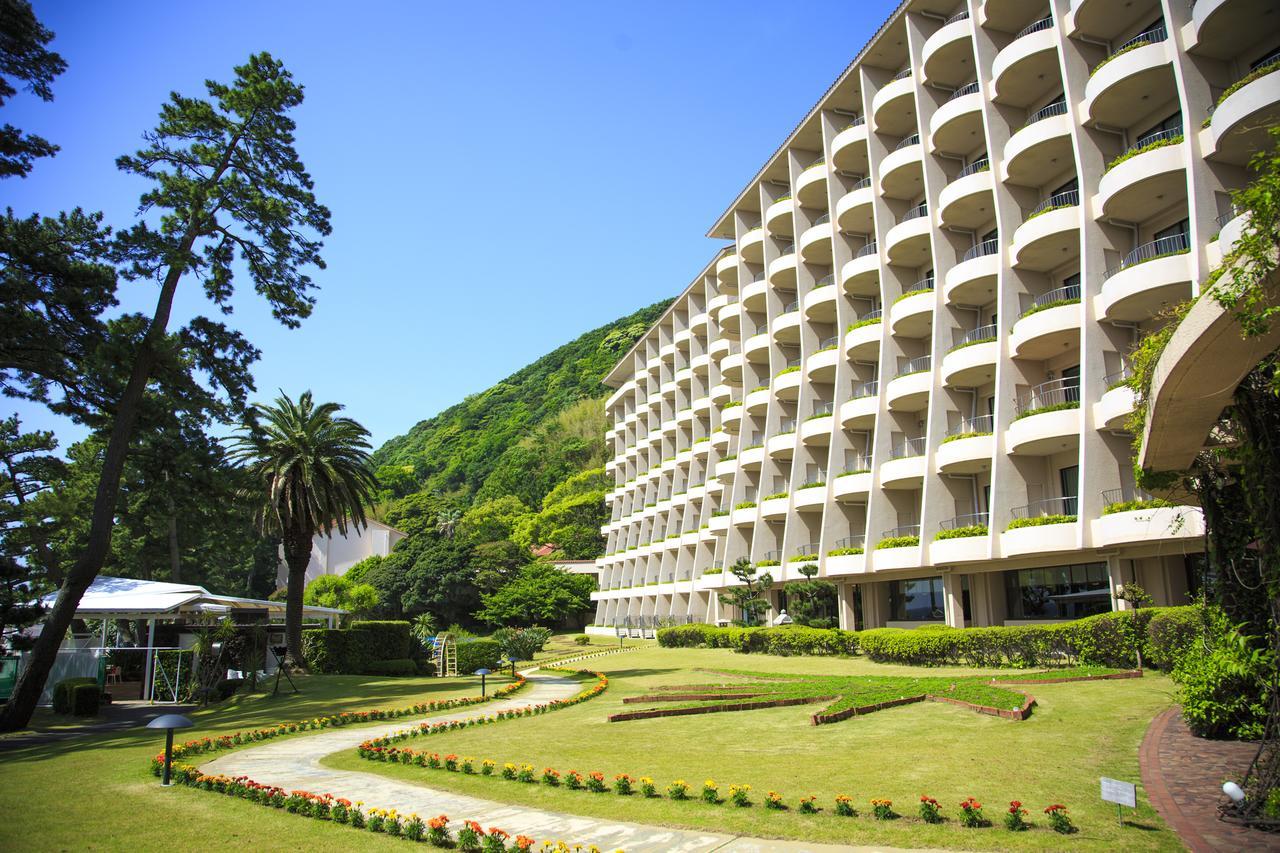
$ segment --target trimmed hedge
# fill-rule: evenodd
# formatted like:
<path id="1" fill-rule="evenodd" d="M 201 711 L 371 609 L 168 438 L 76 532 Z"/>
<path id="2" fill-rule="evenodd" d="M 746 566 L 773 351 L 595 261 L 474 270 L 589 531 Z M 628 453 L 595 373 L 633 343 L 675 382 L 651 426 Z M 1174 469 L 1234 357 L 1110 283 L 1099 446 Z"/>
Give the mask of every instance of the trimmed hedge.
<path id="1" fill-rule="evenodd" d="M 75 711 L 76 694 L 80 688 L 92 685 L 94 691 L 101 692 L 95 677 L 70 677 L 60 681 L 55 685 L 52 695 L 52 703 L 54 712 L 60 714 L 80 713 Z M 97 714 L 96 703 L 89 715 Z"/>
<path id="2" fill-rule="evenodd" d="M 101 689 L 94 679 L 92 683 L 74 685 L 71 689 L 71 715 L 82 717 L 92 717 L 98 714 L 101 697 Z"/>
<path id="3" fill-rule="evenodd" d="M 688 647 L 726 648 L 743 653 L 761 653 L 779 655 L 817 655 L 822 656 L 853 655 L 858 652 L 858 633 L 836 629 L 825 629 L 802 626 L 756 627 L 720 627 L 704 624 L 687 624 L 658 630 L 659 646 L 671 648 Z"/>
<path id="4" fill-rule="evenodd" d="M 393 676 L 409 676 L 416 675 L 418 671 L 415 662 L 408 658 L 371 662 L 364 671 L 370 675 Z"/>
<path id="5" fill-rule="evenodd" d="M 308 667 L 314 672 L 322 674 L 356 674 L 364 672 L 373 661 L 369 642 L 370 632 L 363 631 L 357 632 L 350 629 L 310 629 L 303 631 L 303 657 Z"/>
<path id="6" fill-rule="evenodd" d="M 407 621 L 354 621 L 349 625 L 352 631 L 363 632 L 362 641 L 368 644 L 370 659 L 374 661 L 399 660 L 409 658 L 412 645 L 411 624 Z"/>
<path id="7" fill-rule="evenodd" d="M 491 640 L 475 640 L 457 644 L 457 658 L 458 674 L 463 675 L 470 675 L 480 668 L 486 668 L 492 670 L 497 670 L 499 666 L 498 660 L 502 657 L 500 644 Z"/>

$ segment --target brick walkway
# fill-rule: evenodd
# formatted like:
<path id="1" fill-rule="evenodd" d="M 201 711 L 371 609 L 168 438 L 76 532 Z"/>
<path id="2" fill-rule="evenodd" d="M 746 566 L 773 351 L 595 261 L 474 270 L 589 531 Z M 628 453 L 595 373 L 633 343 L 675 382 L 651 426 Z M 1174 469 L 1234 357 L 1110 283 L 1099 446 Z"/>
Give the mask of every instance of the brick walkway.
<path id="1" fill-rule="evenodd" d="M 1257 745 L 1241 742 L 1211 740 L 1194 737 L 1183 720 L 1179 708 L 1175 706 L 1156 717 L 1147 730 L 1140 752 L 1141 776 L 1150 802 L 1193 853 L 1218 853 L 1222 851 L 1255 850 L 1280 851 L 1280 836 L 1240 827 L 1217 819 L 1217 805 L 1225 799 L 1220 787 L 1227 777 L 1241 777 L 1255 753 Z"/>

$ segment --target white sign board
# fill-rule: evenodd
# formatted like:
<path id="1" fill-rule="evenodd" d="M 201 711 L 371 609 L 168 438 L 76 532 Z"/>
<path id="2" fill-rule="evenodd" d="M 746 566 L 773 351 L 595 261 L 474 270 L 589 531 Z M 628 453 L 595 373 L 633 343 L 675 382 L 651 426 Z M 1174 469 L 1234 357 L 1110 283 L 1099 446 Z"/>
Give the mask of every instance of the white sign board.
<path id="1" fill-rule="evenodd" d="M 1101 777 L 1101 800 L 1132 808 L 1136 808 L 1136 790 L 1134 784 L 1105 777 Z"/>

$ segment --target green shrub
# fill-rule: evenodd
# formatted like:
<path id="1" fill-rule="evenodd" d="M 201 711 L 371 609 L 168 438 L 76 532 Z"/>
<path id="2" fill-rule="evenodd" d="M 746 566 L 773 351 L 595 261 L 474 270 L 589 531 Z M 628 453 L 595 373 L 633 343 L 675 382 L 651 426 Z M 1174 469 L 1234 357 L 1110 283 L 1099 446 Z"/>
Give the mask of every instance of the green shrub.
<path id="1" fill-rule="evenodd" d="M 409 657 L 412 644 L 411 624 L 407 621 L 353 621 L 349 628 L 354 632 L 363 632 L 358 635 L 358 640 L 367 644 L 370 660 L 375 661 L 397 660 Z"/>
<path id="2" fill-rule="evenodd" d="M 581 635 L 579 636 L 575 636 L 573 641 L 575 645 L 582 646 L 587 646 L 591 644 L 590 636 L 585 635 Z"/>
<path id="3" fill-rule="evenodd" d="M 864 548 L 859 546 L 853 547 L 844 547 L 833 549 L 827 552 L 827 557 L 835 557 L 849 555 L 858 555 L 864 553 Z"/>
<path id="4" fill-rule="evenodd" d="M 743 501 L 735 504 L 734 509 L 738 510 L 754 508 L 756 506 L 756 502 L 752 501 Z"/>
<path id="5" fill-rule="evenodd" d="M 703 571 L 703 576 L 714 575 L 718 575 L 722 573 L 723 569 L 719 567 L 711 567 L 713 568 L 708 568 Z"/>
<path id="6" fill-rule="evenodd" d="M 669 648 L 694 647 L 726 648 L 742 653 L 761 653 L 779 655 L 806 655 L 829 656 L 857 654 L 858 648 L 858 633 L 836 629 L 801 626 L 757 627 L 749 628 L 727 627 L 723 628 L 702 624 L 692 624 L 661 629 L 658 633 L 658 645 Z"/>
<path id="7" fill-rule="evenodd" d="M 1185 140 L 1182 134 L 1178 134 L 1172 137 L 1157 139 L 1142 146 L 1128 149 L 1119 155 L 1107 164 L 1106 171 L 1109 171 L 1124 162 L 1136 156 L 1160 148 L 1180 144 Z"/>
<path id="8" fill-rule="evenodd" d="M 474 640 L 457 644 L 457 664 L 459 674 L 470 674 L 481 668 L 496 670 L 499 666 L 498 662 L 501 656 L 501 650 L 498 642 L 490 640 Z"/>
<path id="9" fill-rule="evenodd" d="M 1145 608 L 1138 612 L 1148 614 L 1146 629 L 1147 642 L 1144 651 L 1144 664 L 1169 673 L 1191 646 L 1205 631 L 1205 612 L 1202 606 L 1179 607 Z"/>
<path id="10" fill-rule="evenodd" d="M 1173 671 L 1173 678 L 1178 684 L 1183 717 L 1193 732 L 1204 737 L 1227 737 L 1246 740 L 1260 739 L 1264 733 L 1267 714 L 1264 657 L 1256 646 L 1256 638 L 1244 638 L 1230 624 L 1220 610 L 1214 608 L 1207 613 L 1208 632 L 1204 642 L 1193 642 L 1188 645 Z"/>
<path id="11" fill-rule="evenodd" d="M 1052 525 L 1077 522 L 1077 515 L 1050 514 L 1048 515 L 1013 519 L 1007 526 L 1005 530 L 1010 530 L 1031 527 Z"/>
<path id="12" fill-rule="evenodd" d="M 825 481 L 819 480 L 803 484 L 798 487 L 799 490 L 824 487 L 826 485 Z"/>
<path id="13" fill-rule="evenodd" d="M 906 536 L 894 536 L 882 538 L 876 545 L 876 549 L 884 549 L 917 546 L 921 543 L 918 535 L 908 535 Z"/>
<path id="14" fill-rule="evenodd" d="M 423 658 L 413 660 L 418 675 L 430 677 L 436 675 L 436 667 L 433 661 Z"/>
<path id="15" fill-rule="evenodd" d="M 895 304 L 913 296 L 925 293 L 929 293 L 934 290 L 931 288 L 920 288 L 908 291 L 903 293 L 895 299 Z"/>
<path id="16" fill-rule="evenodd" d="M 89 679 L 89 683 L 80 683 L 70 686 L 70 713 L 75 716 L 82 717 L 90 717 L 97 716 L 102 692 L 95 679 Z"/>
<path id="17" fill-rule="evenodd" d="M 1154 498 L 1152 499 L 1138 499 L 1127 501 L 1113 502 L 1105 506 L 1102 514 L 1106 515 L 1152 508 L 1173 507 L 1174 503 L 1162 499 Z"/>
<path id="18" fill-rule="evenodd" d="M 766 559 L 755 562 L 756 568 L 771 567 L 781 566 L 781 561 L 774 559 Z"/>
<path id="19" fill-rule="evenodd" d="M 91 677 L 71 677 L 59 681 L 53 689 L 52 698 L 53 709 L 56 714 L 70 714 L 73 710 L 73 693 L 75 688 L 91 684 L 96 688 L 98 679 Z"/>
<path id="20" fill-rule="evenodd" d="M 1266 75 L 1280 70 L 1280 59 L 1256 69 L 1227 88 L 1219 97 L 1216 104 L 1220 105 L 1229 97 L 1240 89 L 1252 82 Z M 1212 117 L 1211 115 L 1204 126 L 1208 125 Z"/>
<path id="21" fill-rule="evenodd" d="M 779 492 L 768 495 L 763 498 L 764 501 L 772 500 L 780 498 L 784 498 L 788 497 L 789 492 L 783 491 L 784 492 Z"/>
<path id="22" fill-rule="evenodd" d="M 789 366 L 780 371 L 776 375 L 778 377 L 792 373 L 798 372 L 800 370 L 800 366 L 796 365 L 792 365 L 794 366 Z"/>
<path id="23" fill-rule="evenodd" d="M 1091 70 L 1090 75 L 1096 74 L 1100 69 L 1113 60 L 1125 54 L 1138 48 L 1150 45 L 1152 42 L 1146 39 L 1142 39 L 1134 42 L 1108 56 L 1101 61 Z"/>
<path id="24" fill-rule="evenodd" d="M 1026 410 L 1016 415 L 1013 420 L 1019 420 L 1023 418 L 1050 412 L 1078 409 L 1080 406 L 1079 401 L 1062 401 L 1062 402 L 1050 404 Z"/>
<path id="25" fill-rule="evenodd" d="M 984 536 L 988 535 L 989 530 L 987 525 L 979 524 L 958 527 L 939 531 L 934 537 L 934 541 L 939 541 L 951 539 Z"/>
<path id="26" fill-rule="evenodd" d="M 1029 308 L 1021 314 L 1019 319 L 1026 318 L 1042 311 L 1048 310 L 1053 308 L 1076 304 L 1080 302 L 1080 298 L 1064 298 L 1035 305 Z"/>
<path id="27" fill-rule="evenodd" d="M 971 431 L 957 434 L 944 437 L 941 443 L 944 444 L 951 442 L 973 437 L 993 435 L 991 432 L 985 432 Z"/>
<path id="28" fill-rule="evenodd" d="M 411 658 L 376 661 L 369 663 L 364 674 L 384 676 L 411 676 L 417 674 L 418 668 Z"/>
<path id="29" fill-rule="evenodd" d="M 847 328 L 847 332 L 863 327 L 880 323 L 882 322 L 882 317 L 876 317 L 874 318 L 864 319 L 853 322 Z"/>
<path id="30" fill-rule="evenodd" d="M 336 629 L 323 628 L 303 630 L 302 654 L 307 667 L 313 672 L 321 674 L 361 674 L 374 661 L 370 640 L 371 632 L 362 631 L 358 633 L 350 629 Z"/>

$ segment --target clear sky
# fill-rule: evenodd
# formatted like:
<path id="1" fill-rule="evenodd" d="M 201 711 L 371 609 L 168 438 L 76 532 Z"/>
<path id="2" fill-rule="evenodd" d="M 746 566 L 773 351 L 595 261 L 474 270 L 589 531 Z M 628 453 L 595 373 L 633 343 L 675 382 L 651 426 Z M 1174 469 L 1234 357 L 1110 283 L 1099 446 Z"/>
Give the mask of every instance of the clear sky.
<path id="1" fill-rule="evenodd" d="M 242 285 L 231 321 L 264 353 L 255 370 L 259 399 L 312 388 L 319 399 L 338 401 L 373 432 L 375 446 L 591 328 L 682 290 L 719 244 L 702 235 L 897 4 L 888 0 L 845 2 L 494 3 L 380 2 L 37 2 L 36 13 L 57 35 L 53 46 L 70 64 L 48 105 L 22 93 L 0 112 L 0 118 L 63 146 L 56 159 L 40 161 L 31 177 L 0 182 L 0 202 L 23 214 L 85 206 L 121 226 L 130 224 L 143 184 L 114 170 L 114 157 L 136 149 L 170 90 L 202 95 L 205 78 L 225 79 L 252 52 L 265 50 L 280 58 L 306 88 L 306 102 L 296 113 L 299 150 L 333 216 L 316 310 L 298 331 L 276 325 L 251 289 Z M 35 408 L 0 399 L 0 415 L 18 409 L 27 428 L 56 428 L 65 445 L 82 434 Z M 175 317 L 210 311 L 192 282 L 185 282 Z M 154 285 L 125 284 L 124 307 L 150 311 Z"/>

